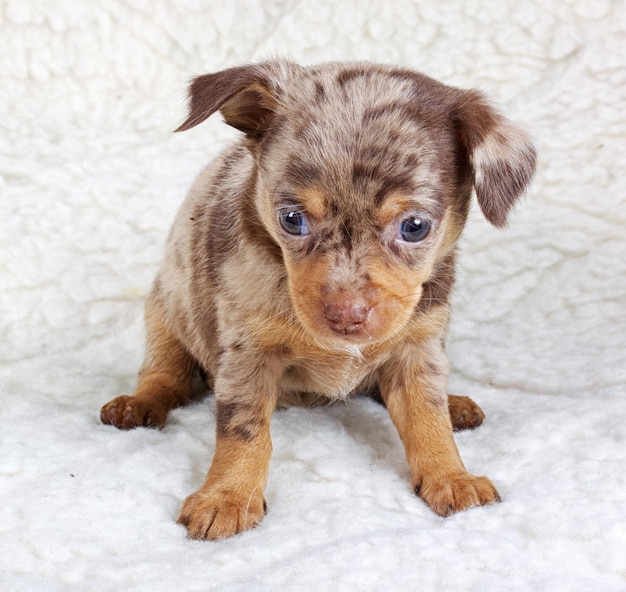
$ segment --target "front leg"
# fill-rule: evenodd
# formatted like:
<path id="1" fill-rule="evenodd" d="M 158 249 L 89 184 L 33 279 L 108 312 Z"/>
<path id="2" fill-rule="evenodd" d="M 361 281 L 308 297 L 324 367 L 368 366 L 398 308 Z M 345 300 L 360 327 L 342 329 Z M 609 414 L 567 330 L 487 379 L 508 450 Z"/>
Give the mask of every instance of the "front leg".
<path id="1" fill-rule="evenodd" d="M 185 500 L 177 522 L 186 526 L 190 537 L 198 539 L 221 539 L 256 526 L 265 513 L 264 491 L 266 484 L 272 447 L 270 435 L 270 420 L 276 405 L 278 384 L 282 370 L 280 360 L 274 355 L 257 351 L 233 351 L 225 352 L 220 361 L 220 368 L 215 383 L 217 435 L 215 453 L 206 480 L 200 489 Z"/>
<path id="2" fill-rule="evenodd" d="M 409 343 L 399 348 L 394 356 L 381 370 L 379 378 L 380 389 L 388 410 L 403 442 L 415 492 L 437 513 L 444 516 L 474 506 L 491 503 L 499 500 L 499 494 L 487 477 L 476 477 L 466 471 L 453 438 L 453 430 L 448 407 L 447 386 L 447 361 L 441 339 L 433 336 L 418 344 Z"/>
<path id="3" fill-rule="evenodd" d="M 116 397 L 102 407 L 100 416 L 102 422 L 126 430 L 141 426 L 162 427 L 170 410 L 188 402 L 192 394 L 194 373 L 198 370 L 198 365 L 183 344 L 171 331 L 166 321 L 166 315 L 153 290 L 146 304 L 145 317 L 147 340 L 146 354 L 139 376 L 137 388 L 133 396 L 123 395 Z"/>

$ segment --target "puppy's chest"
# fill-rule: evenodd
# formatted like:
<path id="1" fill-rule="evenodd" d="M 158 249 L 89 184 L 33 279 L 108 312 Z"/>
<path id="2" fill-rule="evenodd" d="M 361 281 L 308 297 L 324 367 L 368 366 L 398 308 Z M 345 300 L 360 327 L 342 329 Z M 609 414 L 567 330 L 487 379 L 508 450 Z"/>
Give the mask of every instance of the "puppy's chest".
<path id="1" fill-rule="evenodd" d="M 297 360 L 287 370 L 283 376 L 281 386 L 284 390 L 303 393 L 312 393 L 321 395 L 331 398 L 341 398 L 365 387 L 373 380 L 372 375 L 376 365 L 366 359 L 357 351 L 353 353 L 349 352 L 332 353 L 326 352 Z"/>

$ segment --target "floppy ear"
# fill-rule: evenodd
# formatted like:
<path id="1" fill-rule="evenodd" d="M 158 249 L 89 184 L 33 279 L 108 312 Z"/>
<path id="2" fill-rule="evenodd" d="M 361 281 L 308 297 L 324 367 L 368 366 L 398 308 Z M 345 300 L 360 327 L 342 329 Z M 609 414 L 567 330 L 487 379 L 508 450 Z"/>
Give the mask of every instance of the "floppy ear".
<path id="1" fill-rule="evenodd" d="M 462 141 L 467 151 L 473 173 L 473 182 L 478 202 L 483 213 L 489 222 L 498 227 L 504 226 L 509 212 L 515 202 L 523 193 L 534 173 L 537 155 L 535 150 L 527 135 L 515 125 L 495 111 L 479 91 L 465 91 L 461 99 L 456 106 L 456 116 Z"/>
<path id="2" fill-rule="evenodd" d="M 288 66 L 287 62 L 266 62 L 261 64 L 236 67 L 212 74 L 200 76 L 193 80 L 188 90 L 189 100 L 189 115 L 185 122 L 174 131 L 178 132 L 189 129 L 204 121 L 217 110 L 221 111 L 226 123 L 244 132 L 252 138 L 260 138 L 269 127 L 273 119 Z"/>

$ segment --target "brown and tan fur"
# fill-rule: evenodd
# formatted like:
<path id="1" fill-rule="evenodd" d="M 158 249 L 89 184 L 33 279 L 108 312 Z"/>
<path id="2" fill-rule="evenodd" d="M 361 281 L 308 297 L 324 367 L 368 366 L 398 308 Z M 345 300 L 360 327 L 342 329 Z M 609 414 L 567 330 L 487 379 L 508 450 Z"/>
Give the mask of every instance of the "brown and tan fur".
<path id="1" fill-rule="evenodd" d="M 185 500 L 179 518 L 192 538 L 219 539 L 257 525 L 265 511 L 264 491 L 271 452 L 270 419 L 277 405 L 336 399 L 363 392 L 377 392 L 385 404 L 404 444 L 414 489 L 441 516 L 500 499 L 490 480 L 467 473 L 454 443 L 453 430 L 480 425 L 484 414 L 470 398 L 447 396 L 448 363 L 445 348 L 456 245 L 466 219 L 473 189 L 485 217 L 499 227 L 535 172 L 535 152 L 525 134 L 491 108 L 480 93 L 451 88 L 413 71 L 362 63 L 304 67 L 278 60 L 200 76 L 190 86 L 190 116 L 178 130 L 192 128 L 219 109 L 226 121 L 246 135 L 200 173 L 178 215 L 167 243 L 166 256 L 146 306 L 147 350 L 135 395 L 115 398 L 101 409 L 102 421 L 124 429 L 164 423 L 169 410 L 190 400 L 194 375 L 203 372 L 216 396 L 216 451 L 204 485 Z M 403 232 L 416 219 L 431 226 L 424 238 Z M 298 220 L 297 232 L 283 221 Z"/>

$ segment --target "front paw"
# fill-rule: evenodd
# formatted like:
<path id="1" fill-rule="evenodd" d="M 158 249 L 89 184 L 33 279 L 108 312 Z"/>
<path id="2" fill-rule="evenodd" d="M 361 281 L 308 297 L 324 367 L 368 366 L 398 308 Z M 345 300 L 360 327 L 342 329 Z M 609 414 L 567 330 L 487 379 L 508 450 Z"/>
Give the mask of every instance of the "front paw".
<path id="1" fill-rule="evenodd" d="M 468 429 L 473 429 L 481 425 L 485 417 L 484 412 L 471 398 L 464 396 L 449 395 L 448 399 L 449 407 L 449 412 L 454 431 L 458 431 Z"/>
<path id="2" fill-rule="evenodd" d="M 424 479 L 421 485 L 416 486 L 416 492 L 438 515 L 447 516 L 453 513 L 473 507 L 499 502 L 500 498 L 498 491 L 487 477 L 477 477 L 468 473 L 457 473 L 435 478 Z"/>
<path id="3" fill-rule="evenodd" d="M 183 505 L 177 522 L 184 525 L 187 529 L 189 538 L 209 540 L 216 540 L 232 536 L 245 530 L 255 527 L 262 519 L 266 511 L 266 506 L 262 491 L 258 489 L 247 495 L 242 496 L 240 492 L 229 489 L 212 489 L 208 491 L 201 490 L 187 497 Z"/>
<path id="4" fill-rule="evenodd" d="M 136 397 L 126 395 L 122 395 L 115 398 L 103 406 L 100 413 L 102 423 L 112 425 L 120 429 L 127 430 L 142 426 L 149 427 L 161 427 L 165 422 L 167 412 L 161 408 Z"/>

